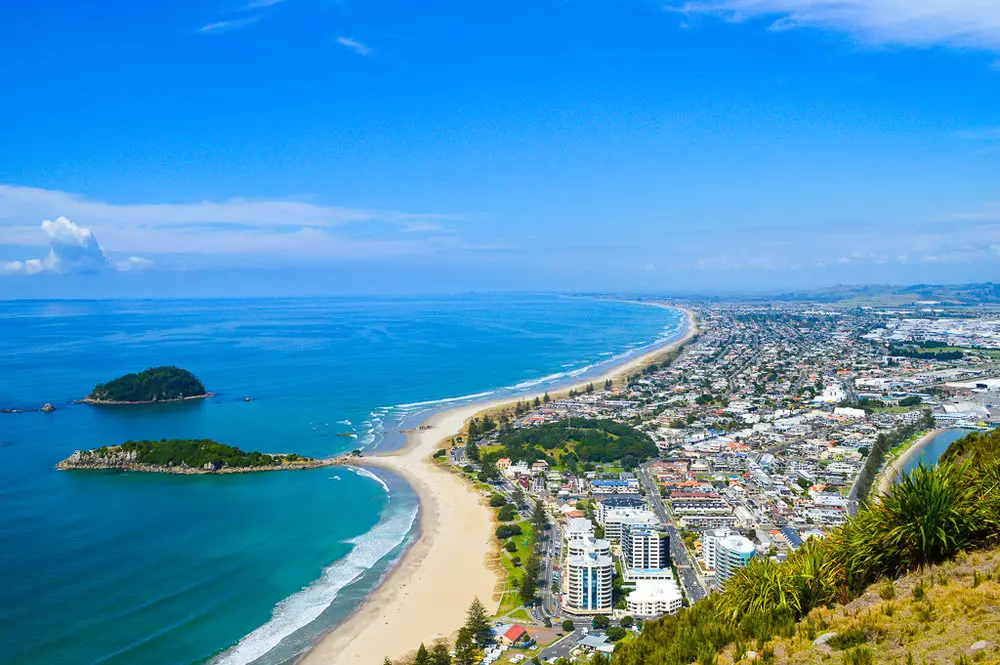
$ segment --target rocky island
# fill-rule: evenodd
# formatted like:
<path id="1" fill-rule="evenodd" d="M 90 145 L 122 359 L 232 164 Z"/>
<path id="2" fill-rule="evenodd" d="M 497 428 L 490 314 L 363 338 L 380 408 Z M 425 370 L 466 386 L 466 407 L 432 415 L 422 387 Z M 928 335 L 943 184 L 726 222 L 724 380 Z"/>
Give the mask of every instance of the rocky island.
<path id="1" fill-rule="evenodd" d="M 88 396 L 80 401 L 84 403 L 102 405 L 128 405 L 161 403 L 205 398 L 212 395 L 205 390 L 204 385 L 189 371 L 173 366 L 162 366 L 147 369 L 139 373 L 130 373 L 104 384 L 98 384 Z"/>
<path id="2" fill-rule="evenodd" d="M 116 469 L 142 472 L 184 474 L 239 473 L 287 470 L 301 470 L 346 463 L 352 455 L 326 459 L 309 458 L 293 454 L 266 454 L 258 452 L 245 452 L 238 448 L 206 439 L 185 440 L 177 439 L 165 439 L 158 441 L 129 441 L 117 446 L 107 446 L 91 450 L 75 451 L 71 456 L 57 464 L 57 468 L 63 470 L 85 470 Z"/>

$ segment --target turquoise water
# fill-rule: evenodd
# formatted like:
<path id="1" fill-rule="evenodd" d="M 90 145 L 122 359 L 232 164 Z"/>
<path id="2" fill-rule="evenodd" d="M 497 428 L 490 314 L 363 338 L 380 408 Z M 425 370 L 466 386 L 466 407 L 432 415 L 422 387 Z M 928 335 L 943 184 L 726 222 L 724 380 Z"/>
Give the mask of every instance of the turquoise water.
<path id="1" fill-rule="evenodd" d="M 444 299 L 0 302 L 0 409 L 25 410 L 0 416 L 0 662 L 34 665 L 223 663 L 229 665 L 285 663 L 356 607 L 411 539 L 418 507 L 415 497 L 400 479 L 343 469 L 217 477 L 56 471 L 53 464 L 73 451 L 137 438 L 210 437 L 245 449 L 327 456 L 362 445 L 381 450 L 400 444 L 399 430 L 455 402 L 557 385 L 589 374 L 678 333 L 682 318 L 678 311 L 616 302 L 542 296 L 482 296 Z M 204 401 L 148 407 L 95 407 L 73 404 L 97 382 L 161 363 L 192 369 L 216 395 Z M 47 401 L 60 409 L 53 413 L 32 412 Z"/>
<path id="2" fill-rule="evenodd" d="M 972 431 L 964 429 L 947 429 L 934 437 L 920 453 L 907 463 L 903 470 L 904 474 L 909 472 L 920 464 L 931 465 L 936 464 L 937 460 L 947 449 L 953 442 L 964 437 Z"/>

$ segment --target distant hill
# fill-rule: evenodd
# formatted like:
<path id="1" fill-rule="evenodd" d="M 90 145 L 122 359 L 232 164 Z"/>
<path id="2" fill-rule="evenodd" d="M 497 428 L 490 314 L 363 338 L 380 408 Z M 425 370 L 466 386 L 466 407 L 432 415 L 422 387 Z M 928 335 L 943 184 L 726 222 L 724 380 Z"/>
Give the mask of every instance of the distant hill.
<path id="1" fill-rule="evenodd" d="M 106 384 L 98 384 L 83 402 L 95 404 L 146 404 L 200 398 L 208 396 L 204 386 L 191 372 L 174 366 L 164 366 L 147 369 L 137 374 L 133 373 L 127 374 Z"/>
<path id="2" fill-rule="evenodd" d="M 900 287 L 885 285 L 836 286 L 822 289 L 783 293 L 769 298 L 761 298 L 766 300 L 864 304 L 903 305 L 913 304 L 923 301 L 931 301 L 946 305 L 971 305 L 1000 303 L 1000 284 L 988 282 L 957 285 L 940 285 L 920 284 Z"/>

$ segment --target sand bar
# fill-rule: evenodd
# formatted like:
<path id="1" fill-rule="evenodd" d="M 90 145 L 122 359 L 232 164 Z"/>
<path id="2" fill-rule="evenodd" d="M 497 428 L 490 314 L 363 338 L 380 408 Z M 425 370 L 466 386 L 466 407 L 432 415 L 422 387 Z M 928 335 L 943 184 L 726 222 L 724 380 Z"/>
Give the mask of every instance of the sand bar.
<path id="1" fill-rule="evenodd" d="M 473 597 L 478 597 L 492 613 L 498 606 L 493 594 L 500 578 L 486 563 L 495 553 L 492 512 L 472 485 L 428 459 L 445 440 L 459 433 L 467 420 L 478 413 L 527 398 L 535 397 L 520 395 L 491 402 L 470 404 L 436 414 L 408 434 L 406 445 L 400 451 L 364 457 L 358 465 L 387 469 L 405 478 L 420 499 L 420 535 L 380 585 L 346 621 L 319 640 L 300 661 L 303 665 L 378 665 L 387 657 L 395 659 L 415 650 L 421 642 L 429 645 L 435 638 L 451 636 L 464 622 L 465 612 Z M 575 387 L 617 379 L 659 360 L 697 333 L 696 318 L 693 311 L 682 308 L 687 317 L 685 333 L 678 339 L 613 368 L 600 377 L 585 380 Z M 568 391 L 569 387 L 552 394 L 556 396 Z"/>

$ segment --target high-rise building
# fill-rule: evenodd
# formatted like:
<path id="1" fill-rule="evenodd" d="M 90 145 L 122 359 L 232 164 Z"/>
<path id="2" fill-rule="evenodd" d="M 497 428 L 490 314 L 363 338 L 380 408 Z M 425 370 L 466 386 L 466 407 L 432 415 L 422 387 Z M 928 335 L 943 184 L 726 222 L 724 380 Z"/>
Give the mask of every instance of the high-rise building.
<path id="1" fill-rule="evenodd" d="M 589 520 L 575 519 L 568 524 L 565 531 L 566 541 L 565 545 L 566 557 L 564 569 L 562 603 L 567 611 L 577 614 L 606 614 L 612 611 L 612 586 L 614 566 L 610 551 L 611 545 L 608 540 L 595 538 Z"/>
<path id="2" fill-rule="evenodd" d="M 647 503 L 644 498 L 637 496 L 616 496 L 603 499 L 597 502 L 595 514 L 598 524 L 605 525 L 605 519 L 608 510 L 618 508 L 626 508 L 641 509 L 647 507 Z"/>
<path id="3" fill-rule="evenodd" d="M 637 569 L 664 569 L 670 567 L 669 535 L 661 530 L 644 525 L 624 523 L 620 541 L 623 557 L 628 568 Z"/>
<path id="4" fill-rule="evenodd" d="M 656 528 L 660 526 L 659 520 L 654 513 L 644 508 L 618 507 L 605 510 L 603 525 L 605 530 L 604 536 L 614 542 L 620 542 L 624 526 L 627 525 L 639 527 L 644 526 L 652 528 Z"/>
<path id="5" fill-rule="evenodd" d="M 732 577 L 738 569 L 745 567 L 755 555 L 756 550 L 753 543 L 748 539 L 739 535 L 731 534 L 718 541 L 716 555 L 716 580 L 725 581 Z"/>
<path id="6" fill-rule="evenodd" d="M 706 570 L 715 570 L 717 566 L 717 546 L 718 542 L 732 533 L 729 529 L 723 528 L 718 528 L 705 531 L 702 537 L 702 550 L 704 566 Z"/>

